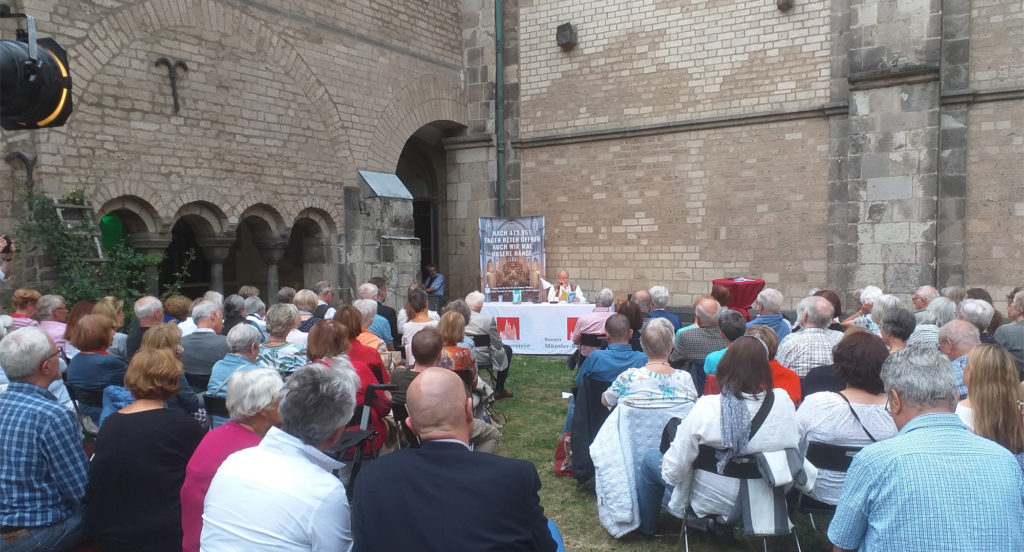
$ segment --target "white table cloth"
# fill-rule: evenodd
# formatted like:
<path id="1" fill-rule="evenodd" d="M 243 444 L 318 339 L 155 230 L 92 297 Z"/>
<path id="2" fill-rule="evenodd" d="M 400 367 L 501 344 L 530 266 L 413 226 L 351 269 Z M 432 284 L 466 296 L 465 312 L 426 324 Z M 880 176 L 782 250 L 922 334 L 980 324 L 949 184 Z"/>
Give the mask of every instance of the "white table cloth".
<path id="1" fill-rule="evenodd" d="M 578 318 L 592 312 L 596 306 L 591 303 L 577 304 L 523 303 L 495 302 L 484 304 L 482 313 L 494 318 L 503 342 L 511 346 L 515 354 L 536 355 L 567 355 L 574 352 L 575 346 L 569 338 Z"/>

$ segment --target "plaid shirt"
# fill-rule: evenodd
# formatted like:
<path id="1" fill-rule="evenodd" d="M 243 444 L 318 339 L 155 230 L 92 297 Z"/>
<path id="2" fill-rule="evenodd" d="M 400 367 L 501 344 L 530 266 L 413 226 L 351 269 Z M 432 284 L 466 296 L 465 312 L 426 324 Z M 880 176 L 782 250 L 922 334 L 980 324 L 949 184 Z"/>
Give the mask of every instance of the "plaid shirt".
<path id="1" fill-rule="evenodd" d="M 57 402 L 56 398 L 44 388 L 24 382 L 11 382 L 6 392 L 0 395 L 0 525 L 19 527 L 39 527 L 48 526 L 67 519 L 83 500 L 88 478 L 88 462 L 82 447 L 77 425 L 73 414 Z"/>
<path id="2" fill-rule="evenodd" d="M 832 351 L 835 346 L 843 338 L 843 333 L 822 328 L 806 328 L 798 332 L 792 333 L 781 341 L 776 354 L 776 360 L 782 365 L 797 373 L 800 378 L 805 377 L 811 368 L 824 365 L 829 365 L 833 363 Z"/>
<path id="3" fill-rule="evenodd" d="M 705 359 L 709 353 L 726 348 L 726 344 L 720 333 L 717 325 L 683 330 L 677 337 L 669 359 L 670 364 L 678 369 L 682 367 L 687 362 L 699 362 L 702 366 Z"/>
<path id="4" fill-rule="evenodd" d="M 855 456 L 846 477 L 835 515 L 829 526 L 828 537 L 837 547 L 865 552 L 896 550 L 903 552 L 931 552 L 936 550 L 1013 551 L 1024 550 L 1024 503 L 1024 479 L 1014 457 L 1002 446 L 974 434 L 953 413 L 933 413 L 918 416 L 908 422 L 896 436 L 867 446 Z"/>
<path id="5" fill-rule="evenodd" d="M 951 364 L 957 383 L 957 389 L 960 395 L 961 400 L 968 396 L 968 388 L 964 383 L 964 373 L 967 362 L 968 355 L 964 355 L 952 361 Z"/>

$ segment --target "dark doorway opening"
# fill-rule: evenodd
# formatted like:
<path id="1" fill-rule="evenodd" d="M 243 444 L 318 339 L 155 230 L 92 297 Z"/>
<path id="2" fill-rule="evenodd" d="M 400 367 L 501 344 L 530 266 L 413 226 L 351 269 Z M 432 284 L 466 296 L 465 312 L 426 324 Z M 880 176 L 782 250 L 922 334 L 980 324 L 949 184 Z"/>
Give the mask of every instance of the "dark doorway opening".
<path id="1" fill-rule="evenodd" d="M 420 248 L 421 252 L 420 261 L 421 279 L 426 271 L 425 269 L 428 264 L 436 263 L 435 252 L 433 244 L 435 239 L 433 210 L 432 201 L 429 199 L 419 199 L 413 201 L 414 236 L 420 239 Z"/>
<path id="2" fill-rule="evenodd" d="M 160 285 L 162 291 L 167 286 L 172 285 L 178 278 L 178 272 L 184 272 L 180 293 L 191 298 L 197 297 L 209 289 L 210 279 L 210 264 L 206 259 L 198 242 L 195 232 L 189 224 L 183 220 L 179 220 L 173 225 L 171 241 L 167 248 L 165 257 L 160 266 Z M 188 260 L 190 250 L 194 251 L 194 259 L 189 265 Z"/>

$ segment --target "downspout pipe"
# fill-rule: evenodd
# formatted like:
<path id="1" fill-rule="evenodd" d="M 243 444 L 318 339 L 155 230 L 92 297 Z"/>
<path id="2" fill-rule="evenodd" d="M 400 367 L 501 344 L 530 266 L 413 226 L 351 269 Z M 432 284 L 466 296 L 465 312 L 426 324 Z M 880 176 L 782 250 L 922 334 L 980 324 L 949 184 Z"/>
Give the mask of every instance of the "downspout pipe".
<path id="1" fill-rule="evenodd" d="M 505 151 L 506 143 L 504 127 L 505 119 L 504 96 L 504 58 L 503 53 L 504 45 L 503 0 L 494 0 L 496 65 L 495 86 L 495 129 L 496 151 L 496 182 L 498 217 L 505 217 Z"/>

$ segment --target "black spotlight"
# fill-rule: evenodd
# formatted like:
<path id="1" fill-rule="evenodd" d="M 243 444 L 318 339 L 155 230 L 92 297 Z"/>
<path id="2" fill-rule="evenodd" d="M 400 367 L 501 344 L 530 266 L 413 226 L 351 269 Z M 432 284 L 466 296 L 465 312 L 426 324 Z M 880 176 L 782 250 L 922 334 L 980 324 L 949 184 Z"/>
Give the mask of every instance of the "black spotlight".
<path id="1" fill-rule="evenodd" d="M 9 130 L 32 129 L 63 126 L 72 112 L 72 85 L 66 50 L 51 38 L 36 39 L 34 18 L 25 14 L 11 13 L 0 6 L 0 18 L 25 17 L 29 31 L 18 30 L 17 40 L 0 40 L 0 127 Z"/>

